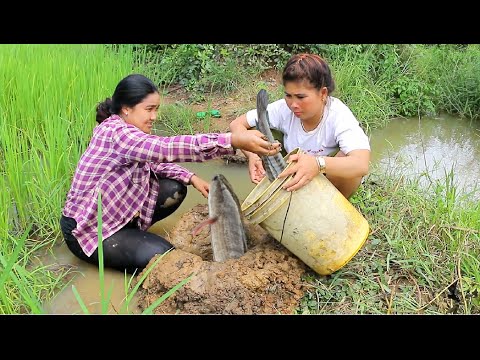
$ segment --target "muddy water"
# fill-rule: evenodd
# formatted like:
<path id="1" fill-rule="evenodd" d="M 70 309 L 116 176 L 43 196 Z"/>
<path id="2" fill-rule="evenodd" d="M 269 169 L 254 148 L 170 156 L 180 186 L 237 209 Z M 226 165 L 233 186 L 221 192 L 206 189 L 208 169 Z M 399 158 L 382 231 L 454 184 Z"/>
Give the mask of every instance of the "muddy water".
<path id="1" fill-rule="evenodd" d="M 374 132 L 371 137 L 372 155 L 372 165 L 378 166 L 382 171 L 389 172 L 401 171 L 406 177 L 417 178 L 428 187 L 428 181 L 443 180 L 446 171 L 453 169 L 455 182 L 462 192 L 470 192 L 470 197 L 480 199 L 479 192 L 475 189 L 480 170 L 480 126 L 477 122 L 471 123 L 467 120 L 444 116 L 432 119 L 425 118 L 420 121 L 416 119 L 395 119 L 385 128 Z M 101 313 L 100 303 L 98 271 L 96 267 L 86 264 L 70 254 L 63 242 L 54 248 L 54 256 L 45 260 L 46 263 L 69 264 L 75 266 L 75 272 L 71 283 L 49 303 L 44 306 L 47 313 L 62 314 L 83 313 L 72 291 L 72 285 L 74 285 L 91 313 Z M 246 165 L 236 164 L 225 165 L 220 159 L 200 164 L 188 163 L 183 165 L 208 180 L 218 173 L 222 173 L 232 185 L 241 201 L 246 198 L 254 187 L 249 179 Z M 193 188 L 189 186 L 187 198 L 176 213 L 152 226 L 150 231 L 166 236 L 180 216 L 197 204 L 206 204 L 207 200 Z M 105 269 L 105 285 L 107 289 L 113 287 L 111 303 L 108 310 L 109 313 L 117 313 L 121 307 L 125 296 L 125 277 L 122 273 Z M 128 312 L 139 313 L 134 301 Z"/>
<path id="2" fill-rule="evenodd" d="M 374 132 L 371 138 L 372 156 L 372 164 L 377 165 L 386 173 L 402 173 L 406 178 L 417 179 L 425 188 L 438 182 L 445 184 L 445 175 L 452 171 L 454 184 L 456 185 L 458 194 L 462 194 L 472 199 L 480 199 L 480 193 L 477 184 L 480 173 L 480 123 L 448 116 L 442 116 L 437 118 L 409 119 L 393 119 L 386 128 Z"/>
<path id="3" fill-rule="evenodd" d="M 100 291 L 100 284 L 98 268 L 82 261 L 71 254 L 68 248 L 62 243 L 55 246 L 54 250 L 55 256 L 49 257 L 44 261 L 54 265 L 64 266 L 66 264 L 72 267 L 72 271 L 69 276 L 72 277 L 71 282 L 59 293 L 55 297 L 50 303 L 44 305 L 45 312 L 51 314 L 85 314 L 73 292 L 72 286 L 74 286 L 78 292 L 82 301 L 90 314 L 102 314 L 102 309 Z M 138 313 L 139 311 L 136 305 L 136 298 L 134 298 L 127 310 L 122 308 L 125 303 L 126 294 L 124 284 L 130 277 L 118 272 L 105 269 L 104 282 L 105 292 L 108 293 L 112 289 L 110 300 L 106 313 L 110 314 L 125 313 Z"/>

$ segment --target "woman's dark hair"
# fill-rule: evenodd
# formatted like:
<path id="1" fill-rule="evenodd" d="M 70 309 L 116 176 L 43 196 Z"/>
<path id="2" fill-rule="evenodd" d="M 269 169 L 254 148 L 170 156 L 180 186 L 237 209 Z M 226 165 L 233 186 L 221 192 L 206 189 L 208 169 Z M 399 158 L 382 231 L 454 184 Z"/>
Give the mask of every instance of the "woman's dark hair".
<path id="1" fill-rule="evenodd" d="M 299 82 L 303 80 L 308 80 L 318 91 L 323 87 L 327 88 L 329 95 L 335 90 L 335 84 L 329 67 L 326 61 L 321 57 L 319 55 L 302 53 L 302 54 L 293 55 L 288 61 L 284 68 L 282 76 L 283 84 L 284 86 L 288 82 Z"/>
<path id="2" fill-rule="evenodd" d="M 96 122 L 100 123 L 109 117 L 114 114 L 119 114 L 122 106 L 133 107 L 144 100 L 149 95 L 153 93 L 158 93 L 158 87 L 148 78 L 140 74 L 131 74 L 121 80 L 116 87 L 114 92 L 112 98 L 106 98 L 104 101 L 97 104 Z"/>

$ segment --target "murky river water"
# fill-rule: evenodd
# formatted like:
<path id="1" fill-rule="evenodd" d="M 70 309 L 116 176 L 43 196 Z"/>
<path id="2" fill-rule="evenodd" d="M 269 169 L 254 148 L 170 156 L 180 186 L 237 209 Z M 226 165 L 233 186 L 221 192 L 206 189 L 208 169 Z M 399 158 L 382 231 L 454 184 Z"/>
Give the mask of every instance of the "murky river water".
<path id="1" fill-rule="evenodd" d="M 426 184 L 429 180 L 442 180 L 447 172 L 453 169 L 454 179 L 459 189 L 469 193 L 472 198 L 480 200 L 480 191 L 477 191 L 477 180 L 480 175 L 480 123 L 443 116 L 435 119 L 394 119 L 386 128 L 374 131 L 371 137 L 372 155 L 372 165 L 378 166 L 382 172 L 401 171 L 407 177 L 416 178 L 420 177 L 422 182 Z M 59 314 L 83 313 L 72 291 L 73 283 L 91 313 L 100 313 L 99 277 L 97 268 L 79 260 L 70 253 L 64 244 L 60 243 L 54 249 L 55 256 L 46 260 L 47 262 L 72 265 L 76 267 L 75 277 L 70 284 L 49 303 L 45 305 L 45 312 Z M 211 179 L 215 174 L 222 173 L 233 186 L 241 202 L 255 186 L 250 182 L 246 165 L 233 164 L 225 165 L 220 159 L 200 164 L 194 163 L 182 164 L 197 173 L 206 180 Z M 198 203 L 206 204 L 207 200 L 193 188 L 189 187 L 187 198 L 176 213 L 154 225 L 150 231 L 165 236 L 182 214 Z M 113 285 L 112 295 L 109 313 L 116 313 L 121 306 L 125 293 L 125 277 L 122 273 L 105 269 L 105 286 L 108 290 Z M 133 306 L 129 311 L 135 314 L 138 310 Z"/>
<path id="2" fill-rule="evenodd" d="M 431 180 L 444 180 L 446 172 L 453 170 L 453 177 L 459 191 L 463 193 L 469 193 L 478 200 L 479 192 L 475 191 L 477 187 L 477 180 L 480 174 L 480 123 L 445 116 L 433 119 L 424 118 L 420 121 L 415 119 L 395 119 L 385 128 L 374 132 L 371 138 L 372 154 L 372 164 L 376 164 L 386 171 L 393 171 L 399 168 L 407 178 L 419 178 L 421 183 L 425 185 Z"/>

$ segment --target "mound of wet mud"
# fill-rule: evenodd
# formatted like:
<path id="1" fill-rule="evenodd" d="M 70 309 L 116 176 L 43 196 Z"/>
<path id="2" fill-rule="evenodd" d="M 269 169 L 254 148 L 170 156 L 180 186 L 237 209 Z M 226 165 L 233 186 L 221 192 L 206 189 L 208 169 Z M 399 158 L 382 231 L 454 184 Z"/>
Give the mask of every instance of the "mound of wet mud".
<path id="1" fill-rule="evenodd" d="M 155 309 L 155 314 L 292 314 L 305 292 L 301 277 L 307 269 L 306 265 L 279 243 L 258 225 L 245 224 L 248 241 L 248 251 L 238 259 L 230 259 L 224 262 L 214 262 L 210 239 L 210 231 L 207 225 L 194 239 L 191 234 L 193 228 L 208 217 L 208 205 L 197 205 L 181 217 L 170 234 L 169 240 L 176 248 L 164 255 L 146 278 L 139 291 L 139 307 L 145 309 L 181 281 L 192 275 L 189 281 Z M 156 256 L 148 264 L 147 269 L 155 262 Z"/>

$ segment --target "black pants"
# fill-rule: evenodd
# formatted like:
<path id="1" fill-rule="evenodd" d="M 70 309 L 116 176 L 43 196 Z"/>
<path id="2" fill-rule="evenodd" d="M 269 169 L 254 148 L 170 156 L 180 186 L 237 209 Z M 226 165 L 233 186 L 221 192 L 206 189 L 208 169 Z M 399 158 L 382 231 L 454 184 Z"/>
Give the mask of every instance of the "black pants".
<path id="1" fill-rule="evenodd" d="M 139 229 L 137 225 L 137 218 L 133 218 L 131 222 L 115 233 L 103 241 L 103 250 L 104 266 L 122 271 L 126 271 L 131 274 L 137 270 L 137 274 L 144 269 L 153 256 L 157 254 L 161 254 L 174 247 L 169 242 L 162 237 Z M 172 214 L 181 204 L 185 198 L 187 193 L 187 187 L 178 181 L 164 178 L 160 178 L 159 181 L 160 188 L 153 216 L 152 224 Z M 61 215 L 60 226 L 66 243 L 71 252 L 80 259 L 92 264 L 98 265 L 98 248 L 89 258 L 82 250 L 76 238 L 72 234 L 72 230 L 76 229 L 77 222 L 72 218 Z M 177 199 L 173 203 L 172 199 Z"/>

